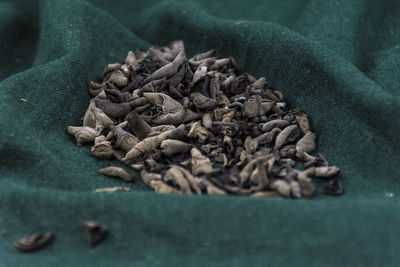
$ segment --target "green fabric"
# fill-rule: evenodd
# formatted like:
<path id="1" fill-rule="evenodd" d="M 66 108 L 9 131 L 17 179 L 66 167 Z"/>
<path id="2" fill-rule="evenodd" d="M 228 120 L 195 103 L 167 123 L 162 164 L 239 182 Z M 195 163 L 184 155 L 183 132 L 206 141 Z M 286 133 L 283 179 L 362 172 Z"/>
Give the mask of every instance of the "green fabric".
<path id="1" fill-rule="evenodd" d="M 274 1 L 167 1 L 47 0 L 23 1 L 7 0 L 0 3 L 0 266 L 354 266 L 399 266 L 400 229 L 399 225 L 400 167 L 400 3 L 394 0 Z M 139 180 L 131 186 L 134 190 L 128 193 L 96 194 L 92 192 L 96 188 L 110 186 L 125 186 L 123 182 L 100 175 L 97 170 L 109 162 L 94 159 L 88 147 L 77 147 L 73 138 L 65 133 L 67 125 L 78 125 L 90 99 L 85 86 L 88 80 L 99 80 L 106 63 L 122 62 L 129 50 L 146 49 L 151 45 L 165 45 L 176 39 L 184 40 L 188 57 L 215 47 L 219 56 L 233 56 L 244 70 L 258 77 L 265 76 L 270 86 L 282 91 L 291 107 L 300 106 L 307 112 L 318 138 L 318 149 L 332 164 L 341 167 L 345 195 L 337 197 L 318 194 L 312 200 L 265 199 L 225 196 L 188 196 L 160 195 L 151 191 Z M 25 235 L 45 231 L 53 231 L 57 237 L 50 246 L 36 253 L 22 254 L 12 246 L 12 241 Z M 86 219 L 94 220 L 110 228 L 110 237 L 96 248 L 89 248 L 79 224 Z"/>

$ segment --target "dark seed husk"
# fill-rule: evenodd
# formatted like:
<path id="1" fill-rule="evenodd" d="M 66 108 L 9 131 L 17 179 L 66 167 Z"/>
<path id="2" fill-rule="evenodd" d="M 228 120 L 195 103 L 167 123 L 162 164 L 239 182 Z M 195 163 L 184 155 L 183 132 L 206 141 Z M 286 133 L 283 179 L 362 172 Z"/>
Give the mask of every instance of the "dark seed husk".
<path id="1" fill-rule="evenodd" d="M 103 226 L 92 221 L 85 221 L 81 224 L 84 228 L 85 233 L 90 245 L 92 247 L 97 245 L 103 241 L 107 236 L 108 234 L 108 229 Z"/>

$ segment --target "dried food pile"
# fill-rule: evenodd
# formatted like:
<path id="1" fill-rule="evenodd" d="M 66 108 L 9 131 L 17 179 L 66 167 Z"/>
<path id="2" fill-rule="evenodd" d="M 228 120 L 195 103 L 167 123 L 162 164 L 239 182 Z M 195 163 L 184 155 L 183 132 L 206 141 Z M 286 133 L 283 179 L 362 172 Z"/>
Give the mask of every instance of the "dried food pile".
<path id="1" fill-rule="evenodd" d="M 88 91 L 92 98 L 83 118 L 83 126 L 78 127 L 68 126 L 68 133 L 75 136 L 78 145 L 93 144 L 91 151 L 98 159 L 111 159 L 116 158 L 140 173 L 144 182 L 156 191 L 162 193 L 205 194 L 235 194 L 265 197 L 278 195 L 297 198 L 314 196 L 315 188 L 311 178 L 319 178 L 328 181 L 323 193 L 337 195 L 343 193 L 337 166 L 329 166 L 322 154 L 314 155 L 316 136 L 310 129 L 307 115 L 299 108 L 289 109 L 280 91 L 267 89 L 266 78 L 258 79 L 240 70 L 233 58 L 216 58 L 214 49 L 197 55 L 189 59 L 185 57 L 183 41 L 176 41 L 165 47 L 152 47 L 146 52 L 141 51 L 129 52 L 124 64 L 109 64 L 104 70 L 102 83 L 89 82 Z M 121 168 L 110 166 L 101 170 L 102 174 L 119 177 L 126 181 L 132 181 L 132 174 Z M 294 168 L 297 162 L 303 163 L 304 170 Z"/>

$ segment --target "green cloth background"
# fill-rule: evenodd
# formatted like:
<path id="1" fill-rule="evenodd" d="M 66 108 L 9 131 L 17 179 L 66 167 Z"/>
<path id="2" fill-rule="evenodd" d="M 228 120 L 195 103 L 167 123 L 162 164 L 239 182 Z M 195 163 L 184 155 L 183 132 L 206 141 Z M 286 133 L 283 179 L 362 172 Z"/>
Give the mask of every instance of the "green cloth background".
<path id="1" fill-rule="evenodd" d="M 400 26 L 400 1 L 346 0 L 227 1 L 206 0 L 191 1 L 25 0 L 2 0 L 0 4 L 0 266 L 324 266 L 400 266 L 400 260 Z M 89 80 L 99 81 L 104 67 L 107 63 L 122 62 L 129 50 L 146 49 L 151 45 L 165 45 L 176 39 L 184 40 L 188 57 L 215 47 L 219 56 L 233 56 L 244 70 L 258 77 L 265 76 L 270 86 L 283 92 L 291 107 L 301 106 L 310 117 L 311 125 L 318 137 L 318 149 L 331 163 L 341 168 L 345 194 L 339 197 L 318 194 L 312 199 L 258 199 L 229 196 L 179 196 L 154 194 L 139 179 L 128 193 L 99 194 L 91 192 L 96 188 L 110 186 L 125 186 L 124 182 L 98 174 L 98 169 L 110 162 L 95 160 L 88 147 L 77 147 L 73 138 L 65 133 L 68 125 L 78 125 L 89 102 L 86 84 Z M 19 253 L 12 245 L 12 241 L 25 235 L 52 230 L 57 236 L 48 248 L 30 254 Z M 96 248 L 89 247 L 80 225 L 81 220 L 94 220 L 110 228 L 110 237 Z"/>

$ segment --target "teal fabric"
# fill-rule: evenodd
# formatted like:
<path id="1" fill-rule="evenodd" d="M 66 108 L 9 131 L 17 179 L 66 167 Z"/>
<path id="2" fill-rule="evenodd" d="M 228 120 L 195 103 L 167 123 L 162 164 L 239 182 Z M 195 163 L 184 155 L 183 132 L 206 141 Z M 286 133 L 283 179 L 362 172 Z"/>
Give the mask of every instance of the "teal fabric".
<path id="1" fill-rule="evenodd" d="M 0 7 L 0 266 L 399 266 L 400 228 L 399 198 L 400 194 L 400 118 L 400 5 L 398 1 L 346 0 L 226 1 L 179 1 L 33 0 L 2 0 Z M 114 62 L 122 62 L 129 50 L 146 49 L 151 45 L 165 45 L 176 39 L 184 40 L 188 57 L 215 47 L 219 56 L 233 56 L 244 70 L 258 77 L 265 76 L 270 86 L 282 91 L 291 107 L 300 106 L 308 113 L 313 129 L 318 137 L 318 149 L 331 163 L 341 168 L 345 194 L 337 198 L 319 193 L 311 200 L 266 199 L 226 196 L 188 196 L 160 195 L 149 190 L 138 178 L 129 193 L 97 194 L 91 192 L 96 188 L 110 186 L 126 186 L 123 182 L 100 175 L 97 170 L 109 162 L 94 159 L 88 147 L 77 147 L 73 139 L 65 133 L 67 125 L 78 125 L 89 101 L 85 83 L 90 80 L 99 81 L 104 65 Z M 25 235 L 46 231 L 53 231 L 57 237 L 50 246 L 36 253 L 22 254 L 12 246 L 12 241 Z M 79 222 L 88 219 L 102 223 L 110 229 L 110 237 L 96 248 L 89 248 Z"/>

